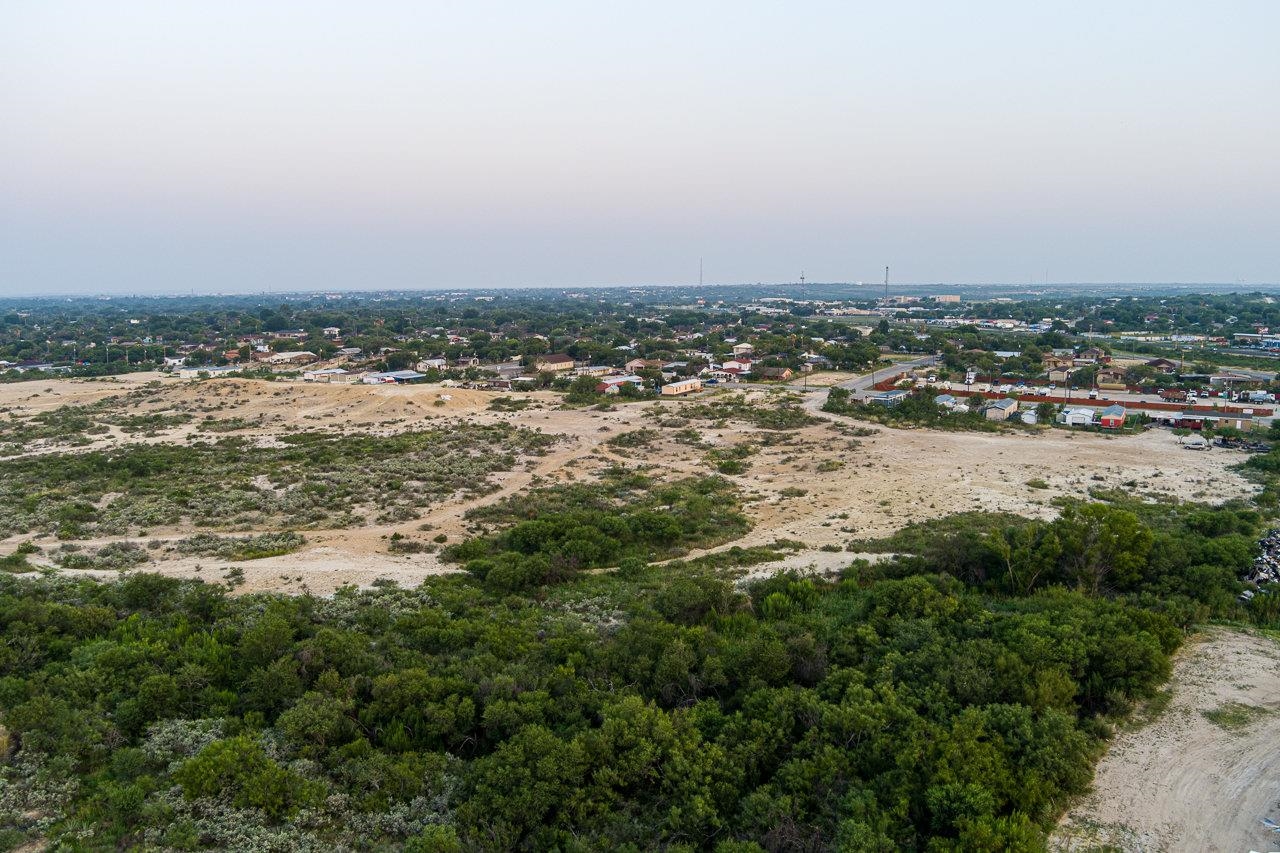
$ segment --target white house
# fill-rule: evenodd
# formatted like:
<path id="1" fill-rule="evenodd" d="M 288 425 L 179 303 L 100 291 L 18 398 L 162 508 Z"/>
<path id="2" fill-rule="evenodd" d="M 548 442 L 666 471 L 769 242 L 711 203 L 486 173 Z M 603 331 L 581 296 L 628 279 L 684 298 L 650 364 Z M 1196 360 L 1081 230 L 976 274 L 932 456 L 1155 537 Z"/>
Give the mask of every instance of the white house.
<path id="1" fill-rule="evenodd" d="M 1094 410 L 1086 408 L 1074 408 L 1063 411 L 1058 418 L 1059 423 L 1069 426 L 1091 426 L 1094 422 Z"/>
<path id="2" fill-rule="evenodd" d="M 346 381 L 349 374 L 345 369 L 339 368 L 323 368 L 325 369 L 309 370 L 303 372 L 303 380 L 314 382 L 325 382 Z"/>
<path id="3" fill-rule="evenodd" d="M 733 345 L 732 350 L 734 356 L 751 356 L 754 352 L 754 347 L 751 343 L 747 343 L 738 343 Z"/>
<path id="4" fill-rule="evenodd" d="M 751 371 L 752 362 L 750 358 L 741 357 L 728 360 L 721 365 L 721 369 L 728 370 L 734 370 L 744 374 Z"/>
<path id="5" fill-rule="evenodd" d="M 181 367 L 177 372 L 180 379 L 200 379 L 202 374 L 209 377 L 213 377 L 238 371 L 243 368 L 233 366 L 189 366 Z"/>
<path id="6" fill-rule="evenodd" d="M 717 369 L 710 369 L 703 371 L 702 375 L 709 379 L 713 379 L 719 382 L 734 383 L 741 381 L 741 375 L 739 370 L 731 368 L 721 368 Z"/>

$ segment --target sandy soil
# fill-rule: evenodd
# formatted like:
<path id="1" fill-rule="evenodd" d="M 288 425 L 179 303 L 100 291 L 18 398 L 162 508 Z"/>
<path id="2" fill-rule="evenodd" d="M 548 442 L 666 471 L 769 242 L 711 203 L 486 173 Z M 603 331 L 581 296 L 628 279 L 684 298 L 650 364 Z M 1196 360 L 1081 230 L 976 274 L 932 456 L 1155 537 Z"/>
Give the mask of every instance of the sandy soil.
<path id="1" fill-rule="evenodd" d="M 1059 851 L 1095 850 L 1104 845 L 1124 851 L 1280 851 L 1280 836 L 1263 825 L 1263 818 L 1280 822 L 1280 689 L 1280 645 L 1267 638 L 1215 628 L 1182 651 L 1175 664 L 1170 704 L 1157 718 L 1140 729 L 1120 734 L 1097 768 L 1093 792 L 1068 812 L 1051 840 L 1051 849 Z M 1204 715 L 1235 702 L 1253 709 L 1248 723 L 1225 729 Z"/>
<path id="2" fill-rule="evenodd" d="M 880 428 L 870 437 L 849 438 L 835 431 L 831 419 L 786 434 L 784 443 L 764 447 L 765 433 L 744 423 L 715 427 L 704 421 L 691 422 L 705 446 L 722 448 L 744 443 L 758 446 L 745 473 L 730 478 L 742 486 L 753 531 L 733 544 L 748 546 L 794 538 L 812 549 L 790 557 L 782 568 L 836 569 L 848 556 L 818 551 L 823 545 L 845 546 L 851 539 L 883 536 L 912 521 L 968 510 L 1001 510 L 1039 517 L 1054 516 L 1053 496 L 1086 497 L 1090 488 L 1129 489 L 1213 501 L 1249 494 L 1254 487 L 1227 468 L 1243 457 L 1227 451 L 1182 451 L 1169 433 L 1158 430 L 1124 438 L 1052 430 L 1039 434 L 954 433 Z M 452 542 L 467 534 L 466 509 L 511 495 L 535 482 L 553 483 L 592 477 L 608 466 L 652 467 L 673 477 L 709 473 L 705 449 L 677 442 L 670 428 L 656 444 L 621 452 L 604 443 L 619 432 L 655 425 L 655 412 L 678 417 L 687 400 L 617 405 L 613 411 L 559 410 L 559 396 L 548 392 L 527 394 L 531 407 L 514 413 L 487 409 L 497 394 L 436 386 L 353 386 L 223 379 L 195 382 L 164 378 L 157 393 L 129 407 L 131 413 L 188 412 L 196 421 L 149 436 L 125 435 L 116 429 L 78 451 L 137 441 L 183 442 L 221 437 L 198 429 L 203 419 L 241 418 L 252 426 L 234 433 L 270 443 L 279 433 L 307 429 L 338 429 L 382 434 L 458 422 L 508 422 L 561 436 L 549 454 L 493 478 L 500 490 L 472 502 L 450 501 L 425 508 L 422 518 L 399 524 L 305 533 L 309 543 L 297 553 L 238 564 L 246 574 L 245 590 L 308 588 L 321 594 L 347 583 L 366 585 L 381 577 L 412 585 L 431 574 L 452 570 L 429 554 L 398 556 L 387 553 L 388 537 L 394 532 L 424 540 L 442 533 Z M 0 385 L 0 408 L 26 415 L 63 405 L 83 404 L 141 387 L 159 375 L 138 373 L 121 382 L 66 380 Z M 162 559 L 143 568 L 183 577 L 204 576 L 225 568 L 211 559 Z M 150 530 L 145 540 L 181 538 L 191 529 Z M 0 545 L 5 554 L 26 537 L 15 537 Z M 66 449 L 33 447 L 30 453 Z"/>

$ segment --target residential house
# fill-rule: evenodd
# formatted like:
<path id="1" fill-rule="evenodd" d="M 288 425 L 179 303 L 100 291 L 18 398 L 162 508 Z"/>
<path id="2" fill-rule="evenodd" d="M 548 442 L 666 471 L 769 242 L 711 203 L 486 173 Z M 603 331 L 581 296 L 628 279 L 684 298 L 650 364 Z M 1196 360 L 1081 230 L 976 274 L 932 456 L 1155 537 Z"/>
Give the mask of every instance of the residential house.
<path id="1" fill-rule="evenodd" d="M 581 366 L 574 369 L 575 376 L 587 376 L 596 377 L 605 376 L 612 372 L 613 368 L 607 365 L 591 365 L 587 366 Z"/>
<path id="2" fill-rule="evenodd" d="M 1100 414 L 1100 424 L 1103 428 L 1110 429 L 1119 429 L 1124 427 L 1126 418 L 1126 410 L 1122 405 L 1116 404 L 1107 407 L 1102 410 Z"/>
<path id="3" fill-rule="evenodd" d="M 196 379 L 206 377 L 213 377 L 239 371 L 242 368 L 231 366 L 214 366 L 205 365 L 201 366 L 185 366 L 180 368 L 177 372 L 180 379 Z"/>
<path id="4" fill-rule="evenodd" d="M 288 351 L 274 353 L 266 356 L 260 360 L 275 366 L 297 366 L 310 363 L 319 359 L 315 353 L 308 351 Z"/>
<path id="5" fill-rule="evenodd" d="M 493 365 L 483 368 L 487 372 L 495 374 L 501 379 L 512 380 L 519 378 L 525 374 L 525 368 L 518 362 L 507 362 L 502 364 Z"/>
<path id="6" fill-rule="evenodd" d="M 1111 358 L 1103 349 L 1096 347 L 1088 347 L 1081 351 L 1076 359 L 1077 362 L 1107 364 L 1111 362 Z"/>
<path id="7" fill-rule="evenodd" d="M 572 370 L 575 365 L 573 358 L 565 354 L 550 354 L 535 356 L 534 369 L 538 372 L 548 372 L 555 373 Z"/>
<path id="8" fill-rule="evenodd" d="M 597 393 L 611 394 L 619 394 L 621 386 L 626 385 L 631 385 L 637 388 L 644 388 L 644 381 L 641 377 L 634 375 L 614 375 L 603 377 L 596 387 Z"/>
<path id="9" fill-rule="evenodd" d="M 1229 427 L 1244 431 L 1252 430 L 1255 426 L 1254 415 L 1252 411 L 1247 411 L 1239 413 L 1231 412 L 1218 411 L 1185 411 L 1175 416 L 1172 426 L 1196 430 Z"/>
<path id="10" fill-rule="evenodd" d="M 734 383 L 741 381 L 741 371 L 731 368 L 719 368 L 713 369 L 709 368 L 701 372 L 702 376 L 707 379 L 715 380 L 719 382 Z"/>
<path id="11" fill-rule="evenodd" d="M 754 354 L 754 346 L 750 343 L 743 342 L 745 343 L 738 343 L 733 345 L 732 350 L 734 356 L 750 356 Z"/>
<path id="12" fill-rule="evenodd" d="M 324 369 L 308 370 L 303 372 L 303 381 L 322 382 L 329 383 L 334 382 L 347 381 L 349 374 L 345 369 L 339 368 L 322 368 Z"/>
<path id="13" fill-rule="evenodd" d="M 1126 371 L 1120 368 L 1106 367 L 1098 370 L 1095 383 L 1097 387 L 1112 390 L 1124 390 L 1129 386 L 1126 377 Z"/>
<path id="14" fill-rule="evenodd" d="M 750 358 L 744 357 L 740 357 L 725 361 L 721 366 L 722 369 L 731 369 L 736 370 L 743 374 L 750 373 L 752 369 L 752 362 Z"/>
<path id="15" fill-rule="evenodd" d="M 1066 356 L 1062 356 L 1050 353 L 1047 353 L 1042 356 L 1041 361 L 1042 367 L 1046 370 L 1051 370 L 1063 368 L 1071 368 L 1074 364 L 1073 358 Z"/>
<path id="16" fill-rule="evenodd" d="M 760 378 L 768 380 L 785 381 L 790 380 L 793 376 L 793 372 L 790 368 L 784 367 L 762 367 L 757 372 Z"/>
<path id="17" fill-rule="evenodd" d="M 1059 367 L 1048 370 L 1048 380 L 1052 383 L 1067 383 L 1076 370 L 1071 367 Z"/>
<path id="18" fill-rule="evenodd" d="M 906 390 L 896 389 L 873 395 L 868 399 L 871 403 L 889 408 L 895 407 L 900 404 L 907 398 L 908 394 Z"/>
<path id="19" fill-rule="evenodd" d="M 366 374 L 362 379 L 363 384 L 404 384 L 419 381 L 426 378 L 424 374 L 411 370 L 401 370 Z"/>
<path id="20" fill-rule="evenodd" d="M 667 383 L 662 386 L 660 392 L 662 396 L 678 396 L 696 392 L 702 390 L 702 381 L 696 377 L 692 377 Z"/>
<path id="21" fill-rule="evenodd" d="M 1149 361 L 1145 362 L 1145 366 L 1153 369 L 1163 374 L 1172 374 L 1176 372 L 1178 368 L 1178 364 L 1170 359 L 1162 358 L 1157 358 Z"/>
<path id="22" fill-rule="evenodd" d="M 650 359 L 634 358 L 625 363 L 624 368 L 631 372 L 648 369 L 661 369 L 664 362 L 660 359 Z"/>
<path id="23" fill-rule="evenodd" d="M 1094 410 L 1087 408 L 1071 408 L 1063 411 L 1058 417 L 1059 423 L 1069 426 L 1091 426 L 1094 422 Z"/>
<path id="24" fill-rule="evenodd" d="M 418 360 L 416 367 L 417 370 L 423 372 L 433 369 L 442 371 L 448 368 L 448 364 L 447 359 L 443 357 L 434 357 Z"/>

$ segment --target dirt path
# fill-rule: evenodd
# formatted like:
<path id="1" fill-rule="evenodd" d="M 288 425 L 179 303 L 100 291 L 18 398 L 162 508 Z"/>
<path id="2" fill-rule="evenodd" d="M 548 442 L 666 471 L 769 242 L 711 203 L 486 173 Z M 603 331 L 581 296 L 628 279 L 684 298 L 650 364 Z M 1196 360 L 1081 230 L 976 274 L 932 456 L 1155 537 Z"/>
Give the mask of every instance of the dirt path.
<path id="1" fill-rule="evenodd" d="M 1280 834 L 1270 832 L 1262 820 L 1280 821 L 1280 673 L 1280 644 L 1264 637 L 1223 629 L 1212 629 L 1181 652 L 1175 664 L 1170 704 L 1156 719 L 1139 729 L 1119 734 L 1097 769 L 1093 792 L 1068 812 L 1050 842 L 1051 851 L 1093 851 L 1104 845 L 1126 851 L 1280 851 Z"/>

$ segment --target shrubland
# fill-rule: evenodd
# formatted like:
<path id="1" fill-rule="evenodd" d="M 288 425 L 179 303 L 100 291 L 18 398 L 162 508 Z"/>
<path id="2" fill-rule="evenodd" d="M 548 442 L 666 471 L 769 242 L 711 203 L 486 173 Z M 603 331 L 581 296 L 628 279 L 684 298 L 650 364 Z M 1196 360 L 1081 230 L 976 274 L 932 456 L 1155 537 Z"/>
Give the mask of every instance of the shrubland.
<path id="1" fill-rule="evenodd" d="M 121 534 L 133 529 L 186 524 L 204 528 L 245 529 L 256 527 L 294 528 L 332 525 L 353 526 L 380 514 L 404 515 L 455 494 L 479 495 L 492 488 L 487 475 L 511 469 L 522 454 L 540 454 L 555 438 L 504 424 L 454 426 L 388 436 L 352 435 L 318 432 L 288 434 L 269 444 L 238 437 L 182 445 L 132 444 L 108 450 L 47 454 L 0 461 L 0 536 L 32 532 L 68 538 Z"/>
<path id="2" fill-rule="evenodd" d="M 642 473 L 616 468 L 607 470 L 599 481 L 536 489 L 466 513 L 471 521 L 500 529 L 445 548 L 442 557 L 463 563 L 468 571 L 495 589 L 519 590 L 565 579 L 581 571 L 679 556 L 696 547 L 708 547 L 737 538 L 749 529 L 735 489 L 723 478 L 709 477 L 659 482 Z"/>
<path id="3" fill-rule="evenodd" d="M 580 559 L 576 529 L 669 514 L 682 534 L 634 541 L 610 556 L 597 552 L 573 567 L 621 565 L 611 573 L 572 571 L 514 585 L 493 583 L 494 570 L 431 579 L 418 589 L 342 590 L 331 598 L 228 594 L 221 586 L 136 574 L 114 583 L 0 575 L 0 716 L 16 748 L 0 768 L 0 806 L 8 845 L 38 836 L 72 850 L 128 847 L 302 850 L 1035 850 L 1070 797 L 1085 790 L 1112 726 L 1161 685 L 1188 627 L 1209 618 L 1280 627 L 1278 609 L 1234 598 L 1263 518 L 1249 507 L 1115 501 L 1068 505 L 1057 522 L 975 516 L 911 528 L 877 546 L 900 556 L 877 564 L 857 563 L 830 580 L 783 575 L 739 587 L 697 563 L 650 565 L 671 543 L 712 536 L 723 522 L 703 513 L 733 500 L 718 480 L 656 484 L 619 471 L 598 485 L 560 487 L 496 505 L 475 520 L 491 529 L 465 544 L 495 558 Z"/>

